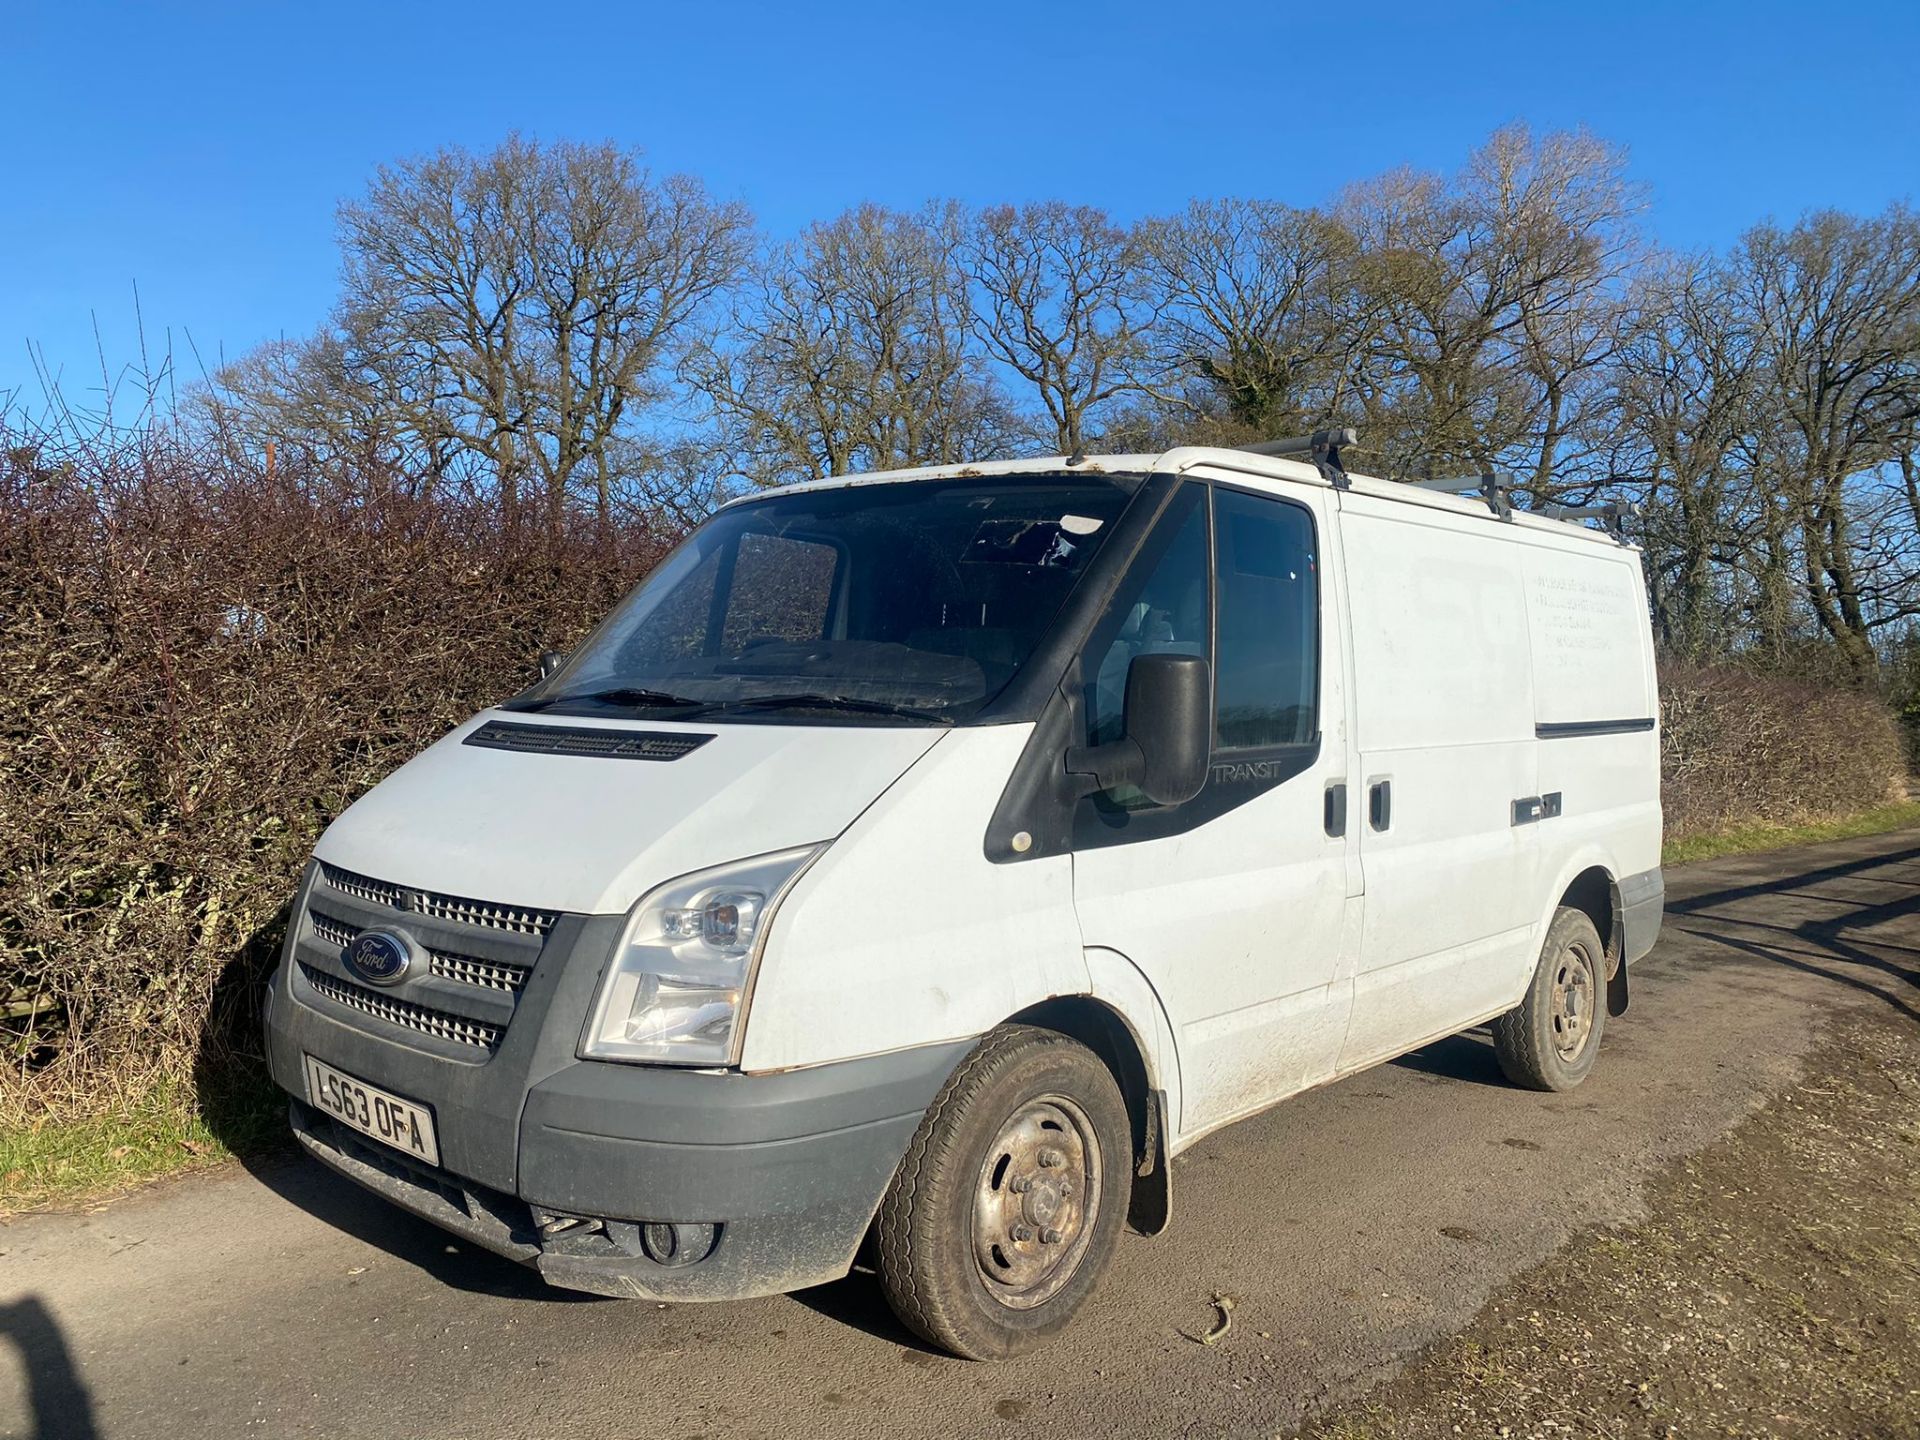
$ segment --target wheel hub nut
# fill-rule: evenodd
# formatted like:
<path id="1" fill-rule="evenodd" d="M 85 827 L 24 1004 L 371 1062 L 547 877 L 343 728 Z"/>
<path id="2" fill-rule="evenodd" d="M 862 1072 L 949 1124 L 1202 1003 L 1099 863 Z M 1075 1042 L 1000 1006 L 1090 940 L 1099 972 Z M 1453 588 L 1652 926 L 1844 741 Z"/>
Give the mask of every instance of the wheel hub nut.
<path id="1" fill-rule="evenodd" d="M 1065 1157 L 1060 1151 L 1050 1148 L 1045 1148 L 1040 1150 L 1037 1157 L 1040 1165 L 1045 1168 L 1054 1168 L 1063 1164 Z"/>
<path id="2" fill-rule="evenodd" d="M 1015 1224 L 1010 1230 L 1011 1238 L 1016 1242 L 1026 1242 L 1034 1238 L 1033 1228 L 1025 1224 Z"/>
<path id="3" fill-rule="evenodd" d="M 1040 1238 L 1043 1244 L 1051 1245 L 1058 1244 L 1062 1238 L 1062 1232 L 1058 1229 L 1049 1227 L 1041 1231 Z"/>

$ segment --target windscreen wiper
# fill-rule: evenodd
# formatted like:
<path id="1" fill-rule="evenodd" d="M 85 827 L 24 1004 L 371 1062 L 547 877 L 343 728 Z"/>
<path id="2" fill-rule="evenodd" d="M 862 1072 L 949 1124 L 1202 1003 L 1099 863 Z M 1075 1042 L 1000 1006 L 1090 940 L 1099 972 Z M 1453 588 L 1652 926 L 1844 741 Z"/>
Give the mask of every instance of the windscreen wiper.
<path id="1" fill-rule="evenodd" d="M 593 702 L 621 706 L 682 709 L 706 707 L 710 702 L 680 695 L 638 687 L 614 687 L 594 691 L 576 692 L 535 700 L 511 708 L 530 711 L 544 710 L 558 705 L 577 702 Z"/>
<path id="2" fill-rule="evenodd" d="M 855 696 L 810 692 L 791 694 L 763 695 L 716 701 L 707 706 L 712 711 L 743 709 L 827 709 L 889 716 L 945 725 L 953 724 L 952 718 L 938 711 Z"/>

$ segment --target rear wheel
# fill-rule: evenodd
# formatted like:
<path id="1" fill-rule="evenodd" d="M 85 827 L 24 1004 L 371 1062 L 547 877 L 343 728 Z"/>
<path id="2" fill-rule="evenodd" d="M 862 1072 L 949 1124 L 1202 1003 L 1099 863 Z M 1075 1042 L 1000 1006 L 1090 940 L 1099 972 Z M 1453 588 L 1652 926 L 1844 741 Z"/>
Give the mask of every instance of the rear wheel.
<path id="1" fill-rule="evenodd" d="M 1583 1081 L 1597 1059 L 1604 1024 L 1608 956 L 1592 920 L 1583 911 L 1561 906 L 1550 925 L 1535 974 L 1523 1003 L 1491 1024 L 1496 1053 L 1504 1073 L 1515 1084 L 1546 1091 L 1568 1091 Z"/>
<path id="2" fill-rule="evenodd" d="M 879 1276 L 890 1303 L 903 1322 L 925 1339 L 967 1359 L 1001 1358 L 1030 1350 L 1065 1328 L 1090 1293 L 1111 1256 L 1127 1210 L 1131 1130 L 1123 1098 L 1106 1066 L 1075 1040 L 1032 1026 L 1002 1026 L 989 1033 L 954 1073 L 928 1111 L 880 1207 L 876 1225 Z"/>

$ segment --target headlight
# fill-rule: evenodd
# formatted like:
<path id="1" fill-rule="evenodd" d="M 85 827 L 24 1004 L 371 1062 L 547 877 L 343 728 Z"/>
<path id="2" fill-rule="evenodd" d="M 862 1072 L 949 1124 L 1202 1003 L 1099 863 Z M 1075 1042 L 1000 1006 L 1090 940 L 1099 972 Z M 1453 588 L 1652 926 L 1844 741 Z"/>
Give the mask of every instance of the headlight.
<path id="1" fill-rule="evenodd" d="M 775 904 L 823 846 L 811 846 L 748 859 L 681 877 L 648 894 L 634 907 L 608 973 L 603 979 L 579 1050 L 583 1058 L 713 1066 L 731 1062 L 747 984 Z"/>

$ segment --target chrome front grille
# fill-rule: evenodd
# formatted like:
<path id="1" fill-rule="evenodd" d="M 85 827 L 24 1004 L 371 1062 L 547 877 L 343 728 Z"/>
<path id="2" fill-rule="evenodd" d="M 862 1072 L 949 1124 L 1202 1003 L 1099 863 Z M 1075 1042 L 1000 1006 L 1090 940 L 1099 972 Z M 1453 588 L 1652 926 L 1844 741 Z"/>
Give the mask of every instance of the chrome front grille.
<path id="1" fill-rule="evenodd" d="M 358 927 L 351 926 L 319 911 L 310 909 L 309 918 L 314 934 L 325 943 L 345 948 L 359 933 Z"/>
<path id="2" fill-rule="evenodd" d="M 516 995 L 524 986 L 528 973 L 527 967 L 437 949 L 428 948 L 429 973 L 457 982 Z M 360 928 L 311 907 L 308 913 L 313 932 L 322 942 L 345 949 L 360 932 Z"/>
<path id="3" fill-rule="evenodd" d="M 504 1040 L 514 1012 L 560 914 L 414 889 L 322 862 L 308 895 L 308 906 L 297 947 L 308 994 L 461 1048 L 476 1061 L 485 1061 Z M 415 947 L 414 969 L 386 985 L 367 983 L 344 954 L 365 931 L 390 927 L 407 934 Z"/>
<path id="4" fill-rule="evenodd" d="M 447 979 L 508 993 L 517 993 L 525 984 L 527 973 L 525 968 L 432 949 L 430 953 L 430 973 Z"/>
<path id="5" fill-rule="evenodd" d="M 556 913 L 417 890 L 359 874 L 322 862 L 321 873 L 328 887 L 361 900 L 455 924 L 543 938 L 558 920 Z"/>
<path id="6" fill-rule="evenodd" d="M 443 1040 L 489 1052 L 498 1047 L 504 1028 L 391 996 L 337 978 L 303 962 L 299 967 L 308 986 L 320 995 L 332 1001 L 393 1024 Z"/>

